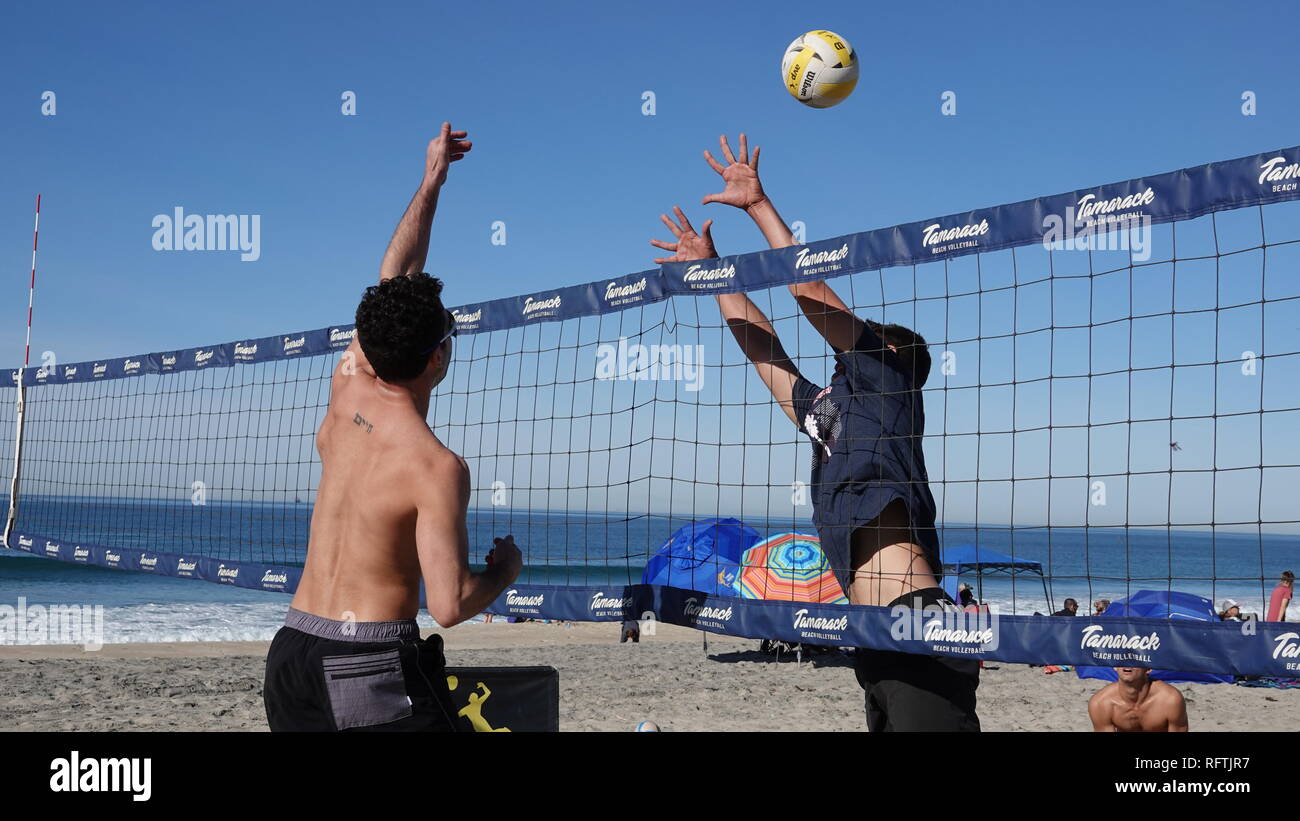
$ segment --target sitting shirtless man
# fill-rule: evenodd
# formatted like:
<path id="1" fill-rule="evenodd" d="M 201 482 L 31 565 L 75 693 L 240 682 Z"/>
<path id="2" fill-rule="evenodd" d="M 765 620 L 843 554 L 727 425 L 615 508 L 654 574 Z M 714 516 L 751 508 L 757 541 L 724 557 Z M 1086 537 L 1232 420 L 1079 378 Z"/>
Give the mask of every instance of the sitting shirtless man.
<path id="1" fill-rule="evenodd" d="M 466 516 L 471 484 L 467 463 L 436 439 L 426 422 L 432 389 L 447 376 L 456 321 L 440 300 L 441 282 L 421 272 L 427 255 L 431 224 L 448 166 L 471 149 L 466 133 L 442 124 L 440 135 L 429 143 L 424 178 L 394 234 L 381 265 L 379 284 L 367 289 L 356 312 L 356 335 L 333 373 L 329 406 L 316 440 L 323 470 L 312 518 L 306 564 L 284 626 L 276 635 L 268 653 L 264 693 L 268 722 L 273 731 L 381 730 L 396 731 L 454 730 L 454 712 L 447 687 L 440 636 L 422 640 L 416 622 L 420 580 L 424 581 L 428 613 L 445 628 L 481 612 L 519 575 L 522 557 L 510 536 L 497 540 L 486 572 L 470 572 Z"/>
<path id="2" fill-rule="evenodd" d="M 1117 672 L 1119 680 L 1106 686 L 1093 695 L 1088 704 L 1089 713 L 1095 732 L 1188 732 L 1188 718 L 1184 698 L 1176 688 L 1162 681 L 1150 680 L 1148 669 L 1136 667 L 1118 667 Z"/>

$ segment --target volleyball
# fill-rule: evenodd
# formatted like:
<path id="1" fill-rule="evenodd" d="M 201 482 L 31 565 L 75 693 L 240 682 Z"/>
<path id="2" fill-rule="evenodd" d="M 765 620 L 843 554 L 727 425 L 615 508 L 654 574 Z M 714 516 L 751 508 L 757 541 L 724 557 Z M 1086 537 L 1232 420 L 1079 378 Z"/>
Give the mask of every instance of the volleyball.
<path id="1" fill-rule="evenodd" d="M 849 42 L 832 31 L 814 30 L 797 37 L 785 51 L 782 62 L 782 78 L 790 94 L 801 103 L 816 108 L 828 108 L 841 102 L 849 96 L 856 86 L 859 70 L 855 52 Z"/>

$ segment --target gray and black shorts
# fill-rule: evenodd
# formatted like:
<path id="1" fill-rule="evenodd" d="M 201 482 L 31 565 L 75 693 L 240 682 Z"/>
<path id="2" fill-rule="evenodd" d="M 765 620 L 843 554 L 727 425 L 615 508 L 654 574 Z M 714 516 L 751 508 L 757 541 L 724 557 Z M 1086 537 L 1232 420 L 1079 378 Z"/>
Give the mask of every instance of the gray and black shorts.
<path id="1" fill-rule="evenodd" d="M 263 698 L 271 731 L 323 732 L 334 731 L 455 731 L 454 712 L 447 684 L 441 638 L 435 635 L 422 640 L 415 619 L 383 622 L 341 622 L 290 609 L 285 624 L 275 635 L 268 653 Z"/>

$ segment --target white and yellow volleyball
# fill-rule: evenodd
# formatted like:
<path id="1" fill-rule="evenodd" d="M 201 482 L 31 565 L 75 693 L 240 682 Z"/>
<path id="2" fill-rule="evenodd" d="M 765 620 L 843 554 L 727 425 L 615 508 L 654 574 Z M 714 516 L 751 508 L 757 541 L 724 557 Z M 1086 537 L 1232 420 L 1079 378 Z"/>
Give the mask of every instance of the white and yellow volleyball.
<path id="1" fill-rule="evenodd" d="M 828 108 L 841 102 L 849 96 L 856 86 L 859 70 L 856 54 L 849 42 L 832 31 L 817 30 L 806 33 L 795 39 L 786 50 L 782 62 L 782 77 L 789 92 L 801 103 L 816 108 Z"/>

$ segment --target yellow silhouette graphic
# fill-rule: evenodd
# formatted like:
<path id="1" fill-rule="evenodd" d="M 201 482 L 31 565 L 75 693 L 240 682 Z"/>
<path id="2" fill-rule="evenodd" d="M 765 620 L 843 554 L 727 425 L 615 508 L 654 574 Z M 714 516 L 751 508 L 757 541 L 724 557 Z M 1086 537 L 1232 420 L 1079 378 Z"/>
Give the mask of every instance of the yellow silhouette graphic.
<path id="1" fill-rule="evenodd" d="M 485 702 L 491 695 L 490 689 L 482 682 L 477 682 L 475 690 L 482 690 L 482 695 L 472 691 L 468 696 L 466 706 L 460 709 L 457 715 L 468 719 L 476 732 L 511 732 L 510 728 L 493 728 L 486 718 L 482 714 Z M 448 689 L 454 692 L 457 688 L 459 683 L 457 676 L 447 676 Z"/>

